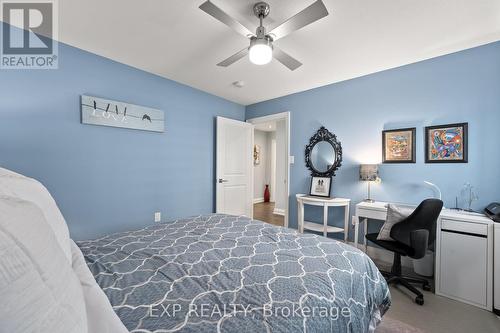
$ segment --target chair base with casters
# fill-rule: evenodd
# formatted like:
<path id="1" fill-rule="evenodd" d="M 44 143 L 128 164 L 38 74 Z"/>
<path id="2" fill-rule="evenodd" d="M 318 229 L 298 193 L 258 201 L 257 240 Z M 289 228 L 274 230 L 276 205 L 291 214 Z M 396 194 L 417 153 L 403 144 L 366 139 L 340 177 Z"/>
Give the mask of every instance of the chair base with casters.
<path id="1" fill-rule="evenodd" d="M 392 266 L 390 272 L 380 271 L 389 285 L 402 285 L 414 294 L 416 295 L 415 302 L 419 305 L 424 305 L 424 296 L 418 289 L 413 286 L 413 284 L 421 285 L 424 291 L 430 291 L 431 287 L 428 280 L 414 277 L 410 277 L 402 275 L 401 256 L 411 254 L 411 249 L 403 244 L 397 242 L 377 240 L 378 233 L 366 234 L 367 239 L 380 246 L 394 252 L 394 257 Z"/>

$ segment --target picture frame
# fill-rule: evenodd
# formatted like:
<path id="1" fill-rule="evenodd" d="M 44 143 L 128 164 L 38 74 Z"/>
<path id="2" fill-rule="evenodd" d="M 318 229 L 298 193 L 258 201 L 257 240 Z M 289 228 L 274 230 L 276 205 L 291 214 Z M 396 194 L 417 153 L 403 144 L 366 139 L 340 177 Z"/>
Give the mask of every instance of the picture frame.
<path id="1" fill-rule="evenodd" d="M 330 197 L 332 180 L 332 177 L 321 177 L 313 176 L 312 178 L 311 176 L 311 181 L 309 194 L 310 196 L 325 197 Z"/>
<path id="2" fill-rule="evenodd" d="M 416 163 L 416 127 L 406 128 L 386 130 L 382 130 L 382 159 L 383 163 Z"/>
<path id="3" fill-rule="evenodd" d="M 450 124 L 431 126 L 425 127 L 425 163 L 468 163 L 468 123 L 453 123 L 455 124 Z"/>
<path id="4" fill-rule="evenodd" d="M 253 152 L 254 166 L 260 165 L 261 149 L 260 145 L 255 144 L 254 147 Z"/>

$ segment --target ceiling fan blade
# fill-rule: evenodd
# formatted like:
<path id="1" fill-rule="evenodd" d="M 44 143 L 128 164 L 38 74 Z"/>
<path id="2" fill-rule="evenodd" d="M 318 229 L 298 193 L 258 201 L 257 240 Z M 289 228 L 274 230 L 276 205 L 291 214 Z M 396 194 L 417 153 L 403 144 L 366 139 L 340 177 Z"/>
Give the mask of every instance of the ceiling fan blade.
<path id="1" fill-rule="evenodd" d="M 269 33 L 273 38 L 275 40 L 282 38 L 289 34 L 306 26 L 328 15 L 327 9 L 322 0 L 318 0 L 312 4 L 283 23 L 274 29 Z"/>
<path id="2" fill-rule="evenodd" d="M 198 7 L 202 10 L 216 19 L 225 24 L 238 33 L 246 37 L 255 35 L 251 31 L 233 18 L 209 1 L 207 1 Z"/>
<path id="3" fill-rule="evenodd" d="M 233 55 L 228 58 L 217 64 L 217 66 L 226 67 L 234 63 L 247 55 L 249 51 L 247 46 L 246 48 L 245 48 Z"/>
<path id="4" fill-rule="evenodd" d="M 288 68 L 293 71 L 302 65 L 303 64 L 279 48 L 275 46 L 274 45 L 273 53 L 273 57 L 284 65 Z"/>

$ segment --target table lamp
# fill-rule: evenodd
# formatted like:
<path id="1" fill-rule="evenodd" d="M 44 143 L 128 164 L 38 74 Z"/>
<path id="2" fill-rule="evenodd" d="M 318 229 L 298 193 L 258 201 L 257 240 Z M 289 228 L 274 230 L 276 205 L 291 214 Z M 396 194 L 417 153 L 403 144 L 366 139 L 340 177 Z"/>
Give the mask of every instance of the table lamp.
<path id="1" fill-rule="evenodd" d="M 371 182 L 375 182 L 380 183 L 381 179 L 380 180 L 378 166 L 377 164 L 361 164 L 360 167 L 359 176 L 359 180 L 368 182 L 368 194 L 367 199 L 363 200 L 366 202 L 375 202 L 373 201 L 375 200 L 371 199 L 371 195 L 370 188 Z"/>

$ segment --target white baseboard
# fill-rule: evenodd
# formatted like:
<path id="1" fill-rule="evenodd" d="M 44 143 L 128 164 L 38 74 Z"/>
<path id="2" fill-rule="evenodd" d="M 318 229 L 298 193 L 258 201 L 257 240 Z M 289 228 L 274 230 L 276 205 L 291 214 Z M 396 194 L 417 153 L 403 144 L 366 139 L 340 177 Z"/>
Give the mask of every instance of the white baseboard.
<path id="1" fill-rule="evenodd" d="M 264 202 L 264 198 L 262 197 L 260 198 L 254 198 L 253 201 L 254 204 L 260 203 Z"/>
<path id="2" fill-rule="evenodd" d="M 371 246 L 368 246 L 367 251 L 367 255 L 372 259 L 377 261 L 381 261 L 392 265 L 393 259 L 393 253 L 384 249 Z M 407 257 L 401 257 L 401 265 L 407 268 L 413 268 L 413 263 L 411 258 Z M 359 244 L 358 247 L 360 250 L 364 250 L 364 245 Z M 352 246 L 357 247 L 353 242 L 347 242 Z"/>
<path id="3" fill-rule="evenodd" d="M 285 214 L 285 210 L 283 209 L 274 208 L 273 213 L 274 214 L 284 216 Z"/>

